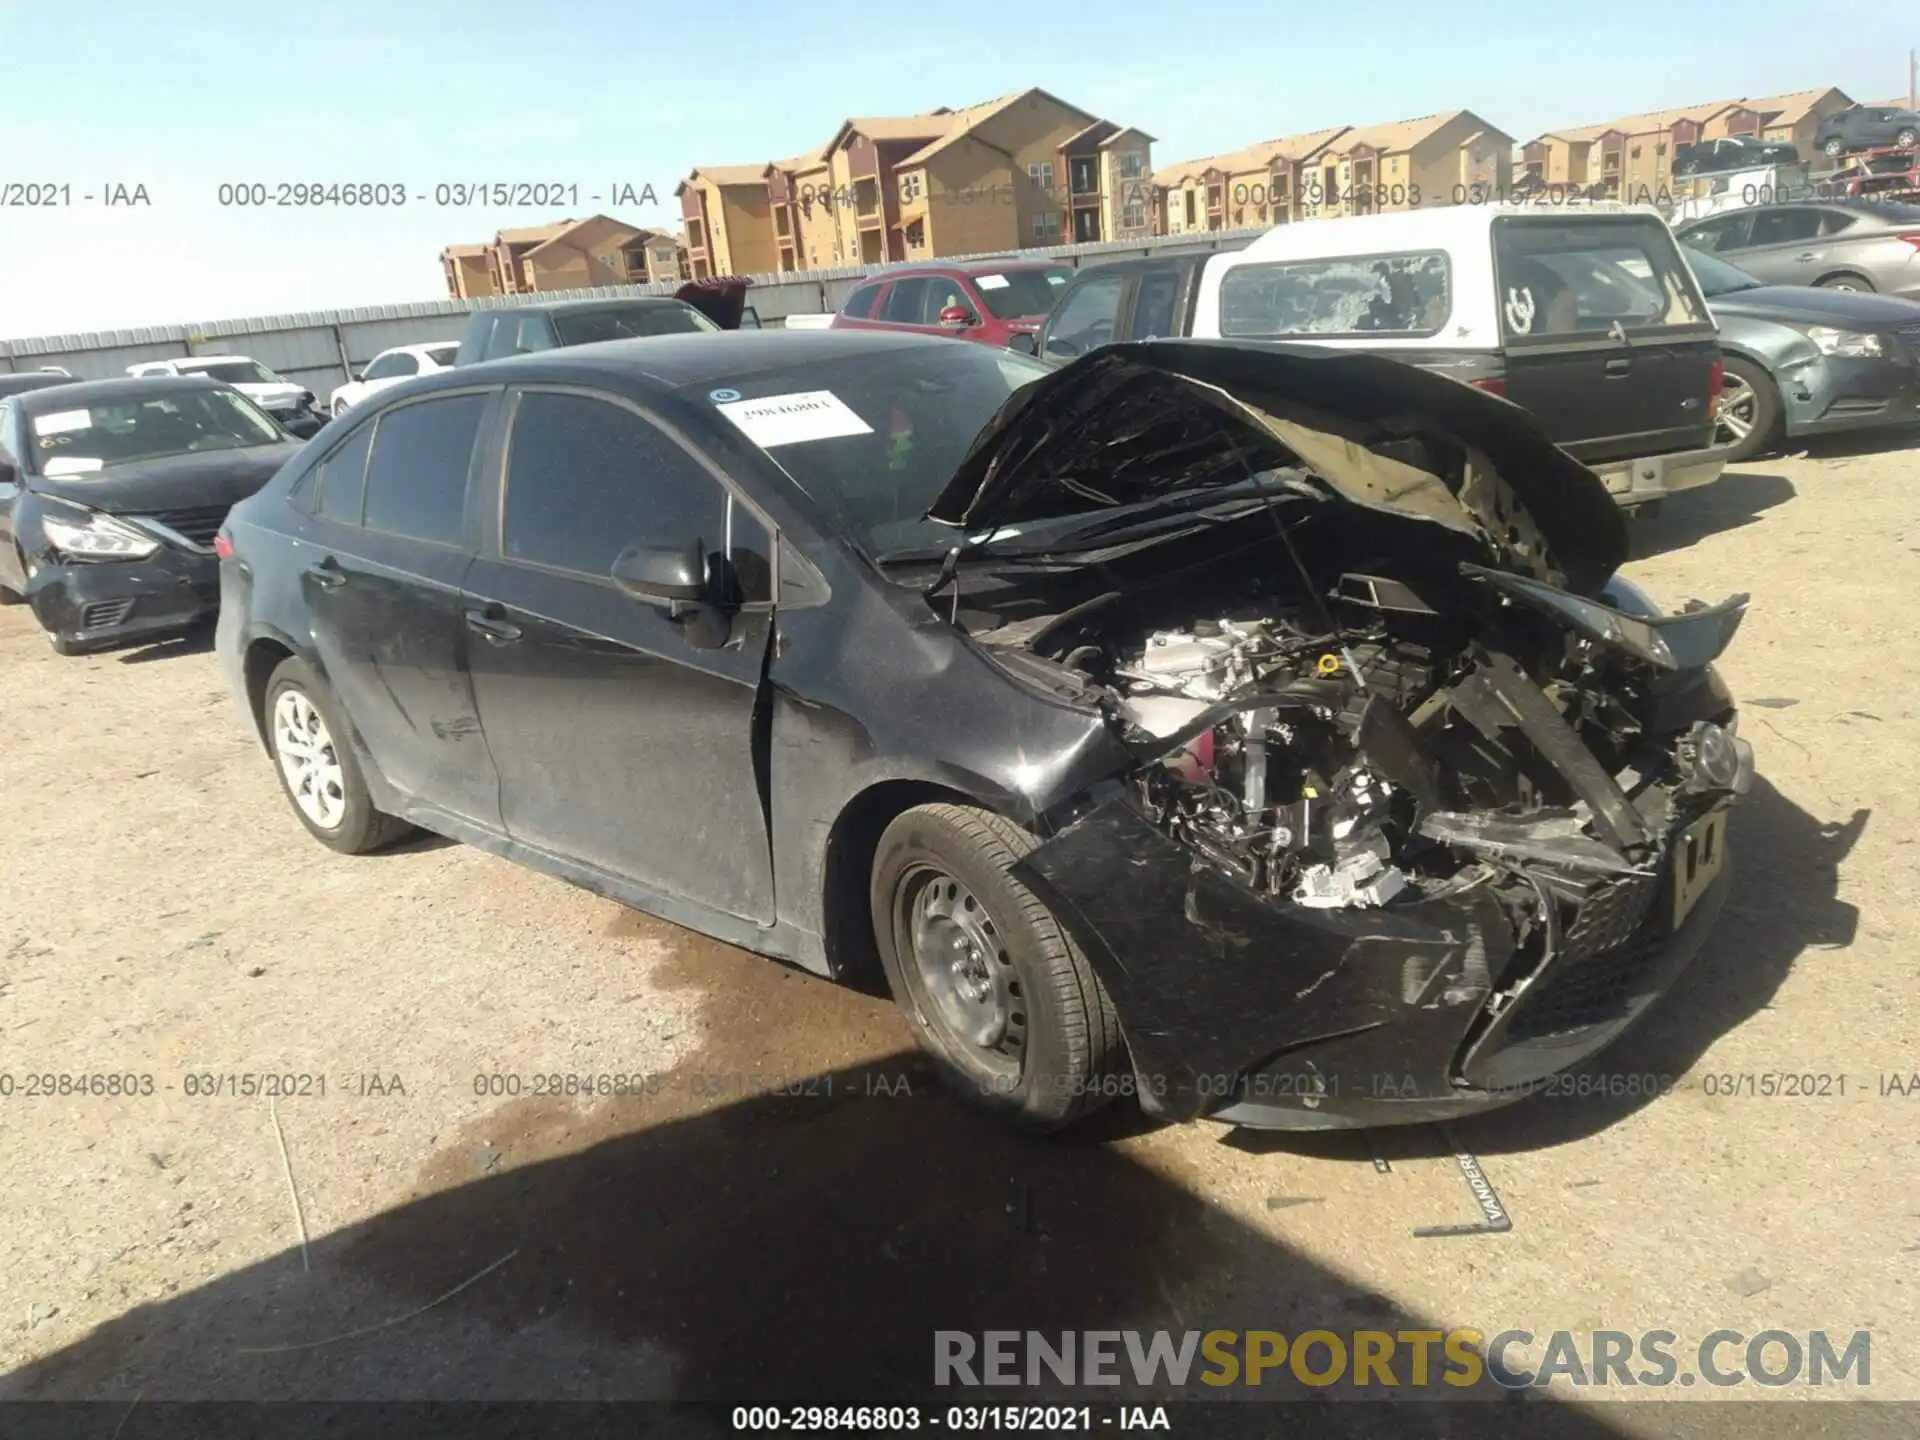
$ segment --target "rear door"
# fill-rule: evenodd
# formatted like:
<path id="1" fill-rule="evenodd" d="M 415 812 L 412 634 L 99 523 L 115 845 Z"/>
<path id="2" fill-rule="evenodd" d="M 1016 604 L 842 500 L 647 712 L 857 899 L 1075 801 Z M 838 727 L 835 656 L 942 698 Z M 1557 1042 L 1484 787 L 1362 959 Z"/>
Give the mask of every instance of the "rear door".
<path id="1" fill-rule="evenodd" d="M 1708 448 L 1714 436 L 1710 388 L 1720 357 L 1716 327 L 1668 229 L 1655 215 L 1499 216 L 1492 225 L 1496 291 L 1506 362 L 1507 396 L 1536 414 L 1551 438 L 1585 463 L 1595 464 Z"/>
<path id="2" fill-rule="evenodd" d="M 1816 206 L 1783 205 L 1763 207 L 1754 212 L 1751 226 L 1738 253 L 1729 253 L 1728 258 L 1758 278 L 1773 284 L 1808 284 L 1816 277 L 1820 261 L 1828 251 L 1821 239 L 1839 227 L 1831 217 L 1839 215 Z"/>
<path id="3" fill-rule="evenodd" d="M 928 307 L 932 299 L 936 281 L 935 277 L 911 276 L 894 280 L 877 312 L 878 328 L 905 330 L 921 333 L 940 333 L 937 325 L 930 324 Z M 937 283 L 952 286 L 942 276 Z M 930 313 L 937 319 L 937 307 Z"/>
<path id="4" fill-rule="evenodd" d="M 1190 279 L 1196 267 L 1192 261 L 1170 261 L 1133 269 L 1124 299 L 1125 318 L 1119 329 L 1125 339 L 1132 341 L 1179 337 L 1186 333 L 1188 299 L 1191 289 Z"/>
<path id="5" fill-rule="evenodd" d="M 843 302 L 831 323 L 833 328 L 871 328 L 871 319 L 886 289 L 886 281 L 876 281 L 857 287 Z"/>
<path id="6" fill-rule="evenodd" d="M 405 794 L 493 830 L 499 827 L 498 783 L 480 729 L 468 667 L 460 588 L 475 549 L 467 499 L 482 447 L 478 444 L 498 391 L 478 389 L 436 394 L 383 409 L 354 428 L 321 462 L 301 582 L 315 646 L 335 695 L 382 774 Z"/>
<path id="7" fill-rule="evenodd" d="M 499 774 L 504 825 L 512 838 L 673 896 L 763 924 L 773 920 L 772 872 L 764 786 L 768 710 L 762 685 L 772 622 L 772 531 L 710 464 L 653 416 L 622 397 L 576 387 L 517 386 L 508 409 L 503 495 L 490 503 L 483 553 L 468 575 L 463 606 L 478 712 Z M 629 547 L 684 546 L 698 541 L 713 572 L 732 578 L 741 603 L 724 646 L 697 647 L 668 609 L 627 596 L 611 578 L 614 560 Z"/>

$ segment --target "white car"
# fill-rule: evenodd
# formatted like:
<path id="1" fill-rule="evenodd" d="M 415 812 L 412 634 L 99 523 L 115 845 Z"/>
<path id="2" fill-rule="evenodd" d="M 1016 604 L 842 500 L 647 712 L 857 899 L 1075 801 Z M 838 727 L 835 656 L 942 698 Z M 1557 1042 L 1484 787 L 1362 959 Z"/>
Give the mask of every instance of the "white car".
<path id="1" fill-rule="evenodd" d="M 231 385 L 297 436 L 308 437 L 320 428 L 321 418 L 313 412 L 314 394 L 249 357 L 237 355 L 204 355 L 145 362 L 126 367 L 129 376 L 202 376 Z"/>
<path id="2" fill-rule="evenodd" d="M 452 368 L 459 345 L 457 340 L 395 347 L 379 353 L 363 368 L 355 373 L 352 381 L 335 389 L 330 398 L 330 412 L 335 417 L 374 394 L 406 378 Z"/>

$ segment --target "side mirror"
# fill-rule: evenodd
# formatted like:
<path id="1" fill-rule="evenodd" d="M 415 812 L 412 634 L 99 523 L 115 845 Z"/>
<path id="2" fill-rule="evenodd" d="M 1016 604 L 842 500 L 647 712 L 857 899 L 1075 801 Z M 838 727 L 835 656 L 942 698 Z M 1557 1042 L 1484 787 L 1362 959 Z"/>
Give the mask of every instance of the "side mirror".
<path id="1" fill-rule="evenodd" d="M 623 592 L 633 598 L 649 602 L 666 602 L 670 614 L 676 619 L 707 598 L 705 550 L 699 541 L 684 547 L 633 547 L 621 553 L 612 566 L 612 577 Z"/>
<path id="2" fill-rule="evenodd" d="M 942 327 L 953 328 L 966 328 L 979 324 L 978 317 L 965 306 L 955 305 L 944 308 L 939 315 L 938 322 Z"/>
<path id="3" fill-rule="evenodd" d="M 1038 352 L 1037 336 L 1030 332 L 1016 332 L 1009 337 L 1006 348 L 1029 355 L 1037 356 Z"/>

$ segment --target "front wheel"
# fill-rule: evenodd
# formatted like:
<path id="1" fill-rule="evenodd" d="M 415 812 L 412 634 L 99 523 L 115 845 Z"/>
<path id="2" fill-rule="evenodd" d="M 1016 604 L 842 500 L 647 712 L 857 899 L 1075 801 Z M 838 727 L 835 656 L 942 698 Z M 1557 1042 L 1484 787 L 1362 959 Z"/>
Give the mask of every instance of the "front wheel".
<path id="1" fill-rule="evenodd" d="M 1716 409 L 1716 442 L 1730 447 L 1727 459 L 1732 464 L 1748 460 L 1777 444 L 1782 426 L 1782 403 L 1775 382 L 1763 368 L 1743 358 L 1725 357 L 1723 385 Z"/>
<path id="2" fill-rule="evenodd" d="M 1124 1043 L 1111 1001 L 1082 953 L 1041 901 L 1008 871 L 1039 842 L 1029 832 L 991 812 L 963 805 L 935 804 L 912 808 L 895 819 L 879 840 L 872 871 L 871 900 L 878 946 L 892 994 L 925 1047 L 961 1092 L 1029 1129 L 1050 1130 L 1070 1124 L 1131 1087 Z"/>
<path id="3" fill-rule="evenodd" d="M 305 662 L 292 656 L 275 668 L 266 690 L 264 713 L 269 742 L 284 791 L 304 826 L 325 845 L 344 854 L 364 854 L 391 842 L 410 829 L 406 822 L 378 810 L 373 803 L 354 754 L 346 739 L 347 731 L 327 689 Z"/>
<path id="4" fill-rule="evenodd" d="M 1836 137 L 1828 140 L 1822 148 L 1825 154 L 1831 158 L 1837 158 L 1845 153 L 1845 145 L 1842 139 Z"/>
<path id="5" fill-rule="evenodd" d="M 1896 146 L 1902 149 L 1912 149 L 1920 144 L 1920 133 L 1912 128 L 1906 128 L 1897 133 L 1895 141 Z"/>
<path id="6" fill-rule="evenodd" d="M 1814 283 L 1816 287 L 1845 292 L 1862 293 L 1872 293 L 1874 288 L 1870 281 L 1861 276 L 1850 274 L 1826 276 Z"/>

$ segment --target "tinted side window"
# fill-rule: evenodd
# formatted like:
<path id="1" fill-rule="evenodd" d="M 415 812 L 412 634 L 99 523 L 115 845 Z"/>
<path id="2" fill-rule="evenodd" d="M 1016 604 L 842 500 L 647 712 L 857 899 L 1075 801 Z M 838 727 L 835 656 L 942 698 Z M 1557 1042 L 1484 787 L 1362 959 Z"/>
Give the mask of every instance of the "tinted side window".
<path id="1" fill-rule="evenodd" d="M 895 280 L 880 318 L 887 322 L 907 324 L 924 324 L 924 310 L 927 300 L 927 293 L 933 282 L 923 277 Z"/>
<path id="2" fill-rule="evenodd" d="M 1786 244 L 1813 239 L 1820 233 L 1822 216 L 1820 211 L 1802 208 L 1765 209 L 1755 216 L 1749 245 L 1757 247 L 1775 244 Z"/>
<path id="3" fill-rule="evenodd" d="M 491 327 L 488 332 L 483 357 L 487 360 L 503 358 L 516 353 L 516 338 L 521 317 L 508 313 L 491 317 Z"/>
<path id="4" fill-rule="evenodd" d="M 329 455 L 318 468 L 318 498 L 317 513 L 320 517 L 349 525 L 360 524 L 369 449 L 375 425 L 365 424 Z"/>
<path id="5" fill-rule="evenodd" d="M 1711 253 L 1740 247 L 1751 219 L 1749 215 L 1735 215 L 1705 221 L 1681 232 L 1685 243 L 1697 249 Z"/>
<path id="6" fill-rule="evenodd" d="M 521 317 L 514 353 L 532 353 L 554 347 L 548 328 L 546 317 L 541 314 Z"/>
<path id="7" fill-rule="evenodd" d="M 1171 337 L 1176 334 L 1176 313 L 1179 290 L 1179 272 L 1169 269 L 1149 271 L 1138 278 L 1129 338 L 1139 339 Z"/>
<path id="8" fill-rule="evenodd" d="M 413 355 L 404 353 L 381 356 L 366 368 L 363 378 L 370 380 L 411 376 L 418 372 L 418 361 Z"/>
<path id="9" fill-rule="evenodd" d="M 464 507 L 471 456 L 486 402 L 485 395 L 466 394 L 403 405 L 379 415 L 374 432 L 372 454 L 366 471 L 364 523 L 368 529 L 446 545 L 461 545 L 464 534 Z"/>
<path id="10" fill-rule="evenodd" d="M 730 554 L 745 590 L 744 599 L 770 599 L 768 548 L 760 523 L 741 507 L 731 505 L 727 491 L 681 447 L 646 419 L 620 405 L 581 395 L 533 391 L 521 396 L 510 436 L 501 546 L 506 557 L 604 579 L 621 553 L 634 546 L 677 546 L 699 541 L 708 553 Z"/>
<path id="11" fill-rule="evenodd" d="M 1859 223 L 1859 216 L 1842 211 L 1835 210 L 1822 212 L 1820 233 L 1822 237 L 1838 234 L 1853 228 Z"/>
<path id="12" fill-rule="evenodd" d="M 869 318 L 874 302 L 883 286 L 879 284 L 870 284 L 856 288 L 843 304 L 841 312 L 850 318 Z"/>
<path id="13" fill-rule="evenodd" d="M 1076 356 L 1111 341 L 1121 294 L 1122 280 L 1118 276 L 1087 279 L 1065 300 L 1049 325 L 1045 349 L 1049 355 Z"/>

